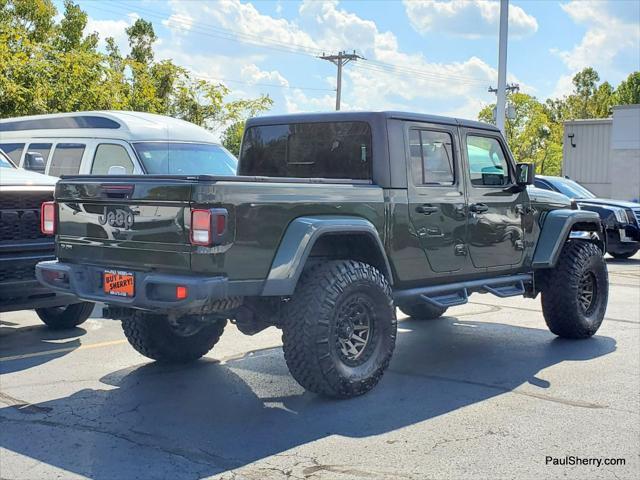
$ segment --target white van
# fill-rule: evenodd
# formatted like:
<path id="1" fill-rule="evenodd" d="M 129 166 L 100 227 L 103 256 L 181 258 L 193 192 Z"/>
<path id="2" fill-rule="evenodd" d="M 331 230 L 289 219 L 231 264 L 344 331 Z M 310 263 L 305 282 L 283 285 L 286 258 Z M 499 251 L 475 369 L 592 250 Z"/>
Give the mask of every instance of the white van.
<path id="1" fill-rule="evenodd" d="M 237 159 L 219 144 L 210 132 L 191 123 L 165 116 L 147 113 L 123 111 L 88 111 L 19 117 L 0 120 L 0 147 L 19 167 L 53 176 L 84 174 L 108 175 L 115 174 L 236 175 Z"/>

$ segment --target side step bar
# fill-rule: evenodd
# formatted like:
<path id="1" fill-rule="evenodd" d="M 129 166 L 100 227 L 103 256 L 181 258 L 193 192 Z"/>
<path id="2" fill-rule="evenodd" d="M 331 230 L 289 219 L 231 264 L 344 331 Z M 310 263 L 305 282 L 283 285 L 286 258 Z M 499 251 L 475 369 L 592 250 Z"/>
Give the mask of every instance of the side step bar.
<path id="1" fill-rule="evenodd" d="M 469 294 L 475 292 L 490 293 L 501 298 L 523 295 L 525 291 L 525 284 L 533 281 L 533 274 L 518 274 L 492 278 L 421 287 L 393 292 L 394 299 L 397 304 L 405 304 L 423 301 L 441 308 L 464 304 L 468 301 Z"/>

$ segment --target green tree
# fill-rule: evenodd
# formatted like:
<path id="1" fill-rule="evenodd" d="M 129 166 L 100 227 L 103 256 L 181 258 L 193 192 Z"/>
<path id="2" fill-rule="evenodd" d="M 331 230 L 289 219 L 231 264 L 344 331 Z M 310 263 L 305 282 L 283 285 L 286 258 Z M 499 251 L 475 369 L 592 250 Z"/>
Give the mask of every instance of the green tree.
<path id="1" fill-rule="evenodd" d="M 632 73 L 623 81 L 619 84 L 615 92 L 616 103 L 621 105 L 628 104 L 640 104 L 640 70 Z"/>
<path id="2" fill-rule="evenodd" d="M 258 98 L 228 101 L 230 92 L 227 86 L 195 78 L 185 69 L 166 59 L 156 63 L 153 48 L 157 38 L 151 22 L 139 19 L 127 29 L 130 51 L 124 55 L 119 50 L 113 38 L 107 38 L 105 53 L 98 49 L 98 33 L 86 32 L 87 15 L 78 5 L 69 0 L 65 0 L 63 13 L 59 21 L 55 21 L 57 13 L 51 0 L 0 0 L 0 118 L 32 114 L 100 109 L 116 109 L 144 111 L 176 116 L 213 130 L 219 130 L 258 112 L 270 108 L 272 100 L 264 94 Z"/>

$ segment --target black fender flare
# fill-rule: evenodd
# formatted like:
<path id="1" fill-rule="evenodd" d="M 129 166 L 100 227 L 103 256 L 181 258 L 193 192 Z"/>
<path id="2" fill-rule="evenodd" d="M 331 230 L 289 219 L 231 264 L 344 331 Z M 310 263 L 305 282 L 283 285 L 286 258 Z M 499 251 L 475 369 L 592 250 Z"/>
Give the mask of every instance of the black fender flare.
<path id="1" fill-rule="evenodd" d="M 276 253 L 262 291 L 262 296 L 288 296 L 293 294 L 299 278 L 305 266 L 308 257 L 314 245 L 319 238 L 325 235 L 338 234 L 366 234 L 374 241 L 384 261 L 384 267 L 386 271 L 382 272 L 387 278 L 389 283 L 393 282 L 392 271 L 384 247 L 377 230 L 370 221 L 360 217 L 342 216 L 321 216 L 313 217 L 308 216 L 297 218 L 290 223 L 287 228 Z"/>
<path id="2" fill-rule="evenodd" d="M 594 232 L 598 234 L 602 243 L 601 248 L 604 248 L 603 229 L 599 215 L 595 212 L 580 210 L 559 209 L 548 212 L 545 216 L 536 248 L 533 257 L 532 268 L 553 268 L 556 264 L 563 246 L 572 233 L 572 230 L 586 233 L 585 240 L 592 241 L 588 236 L 589 232 Z"/>

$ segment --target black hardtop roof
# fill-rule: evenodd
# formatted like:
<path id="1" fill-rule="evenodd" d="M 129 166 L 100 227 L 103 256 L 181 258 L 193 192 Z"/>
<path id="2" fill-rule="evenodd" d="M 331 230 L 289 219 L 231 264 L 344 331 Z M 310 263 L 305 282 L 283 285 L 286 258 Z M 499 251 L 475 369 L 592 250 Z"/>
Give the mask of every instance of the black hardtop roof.
<path id="1" fill-rule="evenodd" d="M 259 125 L 299 123 L 331 122 L 332 121 L 367 121 L 373 124 L 376 120 L 387 119 L 397 119 L 429 123 L 451 125 L 465 127 L 478 128 L 487 130 L 498 131 L 497 127 L 493 125 L 477 121 L 443 116 L 397 111 L 342 111 L 338 112 L 308 113 L 301 113 L 281 115 L 255 117 L 248 120 L 246 124 L 247 127 Z"/>

